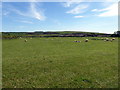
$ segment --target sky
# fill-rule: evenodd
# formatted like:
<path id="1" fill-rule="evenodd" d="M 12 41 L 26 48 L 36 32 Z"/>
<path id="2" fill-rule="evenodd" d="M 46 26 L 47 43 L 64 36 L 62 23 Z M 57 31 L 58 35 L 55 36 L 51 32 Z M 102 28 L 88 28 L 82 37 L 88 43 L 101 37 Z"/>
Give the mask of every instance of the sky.
<path id="1" fill-rule="evenodd" d="M 81 31 L 90 32 L 109 33 L 113 33 L 118 30 L 118 3 L 116 2 L 2 2 L 2 31 L 5 32 L 25 32 L 44 31 Z"/>

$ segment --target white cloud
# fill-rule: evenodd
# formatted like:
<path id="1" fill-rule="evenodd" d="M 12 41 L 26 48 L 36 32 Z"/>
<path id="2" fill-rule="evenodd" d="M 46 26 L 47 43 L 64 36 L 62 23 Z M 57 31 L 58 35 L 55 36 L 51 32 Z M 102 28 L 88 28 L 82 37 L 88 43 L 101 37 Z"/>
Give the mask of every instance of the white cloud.
<path id="1" fill-rule="evenodd" d="M 119 0 L 104 0 L 107 2 L 112 2 L 117 1 Z"/>
<path id="2" fill-rule="evenodd" d="M 39 20 L 45 20 L 46 18 L 43 13 L 44 12 L 40 11 L 38 13 L 37 6 L 35 3 L 31 3 L 30 7 L 31 9 L 31 13 L 33 17 Z M 39 8 L 39 10 L 40 10 L 40 9 Z"/>
<path id="3" fill-rule="evenodd" d="M 90 11 L 95 12 L 99 10 L 97 9 L 94 9 Z"/>
<path id="4" fill-rule="evenodd" d="M 82 18 L 86 16 L 84 16 L 74 16 L 74 18 Z"/>
<path id="5" fill-rule="evenodd" d="M 12 6 L 11 5 L 12 9 L 10 10 L 22 16 L 24 16 L 34 18 L 41 21 L 46 19 L 46 18 L 41 8 L 40 9 L 38 5 L 37 7 L 38 2 L 30 2 L 29 10 L 25 11 L 21 11 Z M 39 11 L 38 12 L 38 10 L 39 10 Z"/>
<path id="6" fill-rule="evenodd" d="M 107 11 L 105 12 L 104 12 L 98 15 L 98 16 L 102 17 L 113 16 L 117 16 L 118 14 L 118 3 L 112 5 L 107 8 L 100 10 L 101 11 Z"/>
<path id="7" fill-rule="evenodd" d="M 3 13 L 4 17 L 5 16 L 9 14 L 11 12 L 5 11 Z"/>
<path id="8" fill-rule="evenodd" d="M 70 1 L 62 4 L 64 5 L 62 6 L 66 7 L 70 7 L 74 4 L 79 4 L 81 2 L 70 2 Z"/>
<path id="9" fill-rule="evenodd" d="M 108 10 L 106 8 L 104 9 L 96 9 L 90 10 L 93 12 L 100 12 Z"/>
<path id="10" fill-rule="evenodd" d="M 70 7 L 75 4 L 78 4 L 84 1 L 85 0 L 79 0 L 73 1 L 75 0 L 70 0 L 62 4 L 64 7 Z"/>
<path id="11" fill-rule="evenodd" d="M 89 6 L 87 5 L 79 5 L 77 6 L 73 9 L 69 11 L 68 11 L 65 13 L 76 14 L 83 13 L 84 12 L 83 9 L 85 9 Z"/>
<path id="12" fill-rule="evenodd" d="M 72 3 L 73 2 L 68 2 L 61 4 L 65 7 L 70 7 Z"/>
<path id="13" fill-rule="evenodd" d="M 106 8 L 102 9 L 93 9 L 92 12 L 98 12 L 101 13 L 97 16 L 102 17 L 115 16 L 119 15 L 118 14 L 118 3 L 115 3 L 110 6 Z"/>

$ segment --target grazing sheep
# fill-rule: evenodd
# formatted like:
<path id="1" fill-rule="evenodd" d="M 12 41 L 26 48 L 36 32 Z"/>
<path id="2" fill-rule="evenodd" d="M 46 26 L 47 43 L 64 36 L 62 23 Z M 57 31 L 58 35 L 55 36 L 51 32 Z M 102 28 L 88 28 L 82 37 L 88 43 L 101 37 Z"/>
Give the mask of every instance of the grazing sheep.
<path id="1" fill-rule="evenodd" d="M 112 40 L 115 40 L 115 38 L 112 38 Z"/>
<path id="2" fill-rule="evenodd" d="M 110 40 L 111 42 L 115 40 L 115 38 L 113 38 Z"/>
<path id="3" fill-rule="evenodd" d="M 75 42 L 77 42 L 77 40 L 72 41 Z"/>
<path id="4" fill-rule="evenodd" d="M 113 40 L 114 39 L 110 39 L 111 43 Z"/>
<path id="5" fill-rule="evenodd" d="M 109 41 L 109 39 L 107 38 L 104 40 Z"/>
<path id="6" fill-rule="evenodd" d="M 76 41 L 73 42 L 82 42 L 80 41 L 74 40 Z"/>
<path id="7" fill-rule="evenodd" d="M 88 42 L 90 40 L 86 39 L 85 42 Z"/>
<path id="8" fill-rule="evenodd" d="M 74 40 L 76 41 L 72 41 L 75 42 L 82 42 L 80 41 Z"/>
<path id="9" fill-rule="evenodd" d="M 24 41 L 25 42 L 27 42 L 26 38 Z"/>

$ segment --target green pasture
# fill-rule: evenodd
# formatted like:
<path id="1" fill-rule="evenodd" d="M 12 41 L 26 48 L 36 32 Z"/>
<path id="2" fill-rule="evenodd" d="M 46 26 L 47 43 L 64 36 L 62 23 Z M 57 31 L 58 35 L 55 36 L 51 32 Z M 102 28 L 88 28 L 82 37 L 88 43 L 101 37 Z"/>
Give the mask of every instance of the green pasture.
<path id="1" fill-rule="evenodd" d="M 108 41 L 109 42 L 106 42 L 102 40 L 92 40 L 91 41 L 92 37 L 51 37 L 47 38 L 43 37 L 45 38 L 26 38 L 28 42 L 24 42 L 25 38 L 20 39 L 2 40 L 2 79 L 3 77 L 2 82 L 3 88 L 117 88 L 118 86 L 118 40 L 116 37 L 116 40 L 112 42 Z M 84 42 L 85 38 L 89 38 L 89 42 Z M 82 41 L 80 42 L 72 42 L 75 40 Z M 102 38 L 100 37 L 93 37 L 96 38 Z"/>

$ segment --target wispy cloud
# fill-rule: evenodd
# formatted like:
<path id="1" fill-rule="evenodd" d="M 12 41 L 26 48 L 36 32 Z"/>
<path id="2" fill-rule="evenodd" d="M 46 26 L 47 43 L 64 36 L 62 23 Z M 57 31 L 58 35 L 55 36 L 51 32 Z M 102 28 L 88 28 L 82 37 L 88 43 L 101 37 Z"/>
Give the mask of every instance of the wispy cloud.
<path id="1" fill-rule="evenodd" d="M 98 16 L 102 17 L 113 16 L 117 16 L 118 14 L 118 3 L 114 4 L 110 6 L 107 8 L 100 10 L 103 11 L 107 11 L 105 12 L 104 12 L 98 15 Z"/>
<path id="2" fill-rule="evenodd" d="M 30 2 L 30 4 L 28 8 L 30 9 L 26 11 L 21 11 L 13 6 L 9 6 L 12 8 L 8 10 L 10 10 L 10 11 L 14 12 L 19 15 L 27 17 L 34 18 L 41 21 L 45 20 L 46 18 L 42 9 L 40 7 L 39 9 L 38 2 Z M 7 14 L 6 12 L 5 14 Z"/>
<path id="3" fill-rule="evenodd" d="M 97 9 L 94 9 L 90 11 L 95 12 L 99 10 Z"/>
<path id="4" fill-rule="evenodd" d="M 71 10 L 66 12 L 66 13 L 75 14 L 79 14 L 84 12 L 84 9 L 88 8 L 88 5 L 77 5 L 76 7 Z"/>
<path id="5" fill-rule="evenodd" d="M 108 10 L 106 9 L 94 9 L 90 11 L 94 12 L 100 12 Z"/>
<path id="6" fill-rule="evenodd" d="M 86 16 L 84 16 L 74 16 L 74 18 L 82 18 Z"/>
<path id="7" fill-rule="evenodd" d="M 75 2 L 69 1 L 61 4 L 65 7 L 70 7 L 75 4 L 79 4 L 81 2 Z M 81 1 L 82 1 L 83 0 L 81 0 Z"/>
<path id="8" fill-rule="evenodd" d="M 68 1 L 61 4 L 65 7 L 72 7 L 70 6 L 78 4 L 84 1 L 86 0 L 68 0 Z"/>
<path id="9" fill-rule="evenodd" d="M 7 11 L 5 11 L 1 13 L 5 16 L 9 14 L 11 12 Z"/>
<path id="10" fill-rule="evenodd" d="M 118 15 L 118 3 L 115 3 L 106 8 L 102 9 L 93 9 L 92 12 L 99 12 L 100 14 L 96 16 L 103 17 L 116 16 Z"/>
<path id="11" fill-rule="evenodd" d="M 72 3 L 73 2 L 66 2 L 61 4 L 65 7 L 70 7 Z"/>
<path id="12" fill-rule="evenodd" d="M 40 11 L 40 8 L 37 7 L 36 3 L 33 3 L 33 1 L 30 5 L 32 17 L 33 17 L 39 20 L 45 20 L 46 18 L 43 13 L 41 9 Z M 38 10 L 39 8 L 39 12 Z"/>

